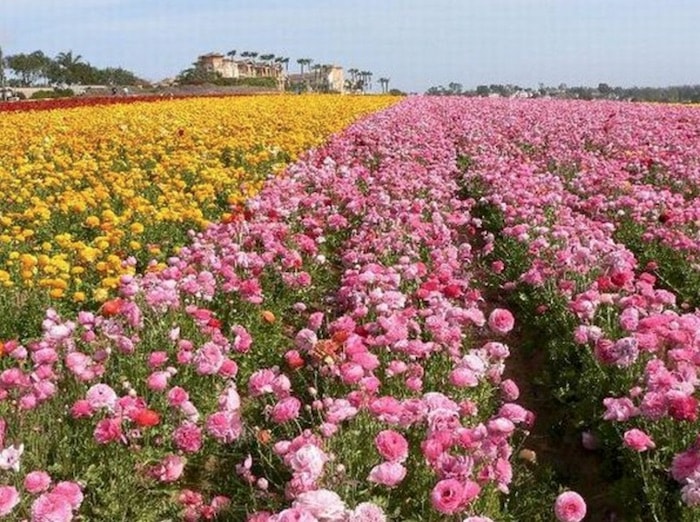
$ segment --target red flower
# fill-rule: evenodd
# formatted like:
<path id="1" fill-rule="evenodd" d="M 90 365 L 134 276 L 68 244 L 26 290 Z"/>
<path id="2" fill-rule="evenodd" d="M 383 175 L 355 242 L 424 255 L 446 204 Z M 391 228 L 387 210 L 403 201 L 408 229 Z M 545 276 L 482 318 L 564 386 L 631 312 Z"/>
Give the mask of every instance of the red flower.
<path id="1" fill-rule="evenodd" d="M 149 409 L 144 408 L 136 413 L 133 418 L 134 422 L 141 427 L 152 427 L 158 425 L 160 422 L 160 416 L 156 411 Z"/>

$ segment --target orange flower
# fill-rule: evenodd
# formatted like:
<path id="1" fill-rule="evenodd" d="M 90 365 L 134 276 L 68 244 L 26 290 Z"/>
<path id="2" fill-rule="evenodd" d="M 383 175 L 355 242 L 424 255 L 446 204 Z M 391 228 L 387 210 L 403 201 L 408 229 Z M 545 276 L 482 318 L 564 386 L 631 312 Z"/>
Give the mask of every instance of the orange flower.
<path id="1" fill-rule="evenodd" d="M 270 431 L 265 429 L 261 429 L 256 433 L 256 437 L 259 443 L 266 445 L 269 443 L 271 439 L 271 435 Z"/>
<path id="2" fill-rule="evenodd" d="M 266 322 L 270 324 L 274 323 L 276 319 L 274 313 L 268 310 L 266 310 L 261 313 L 262 319 Z"/>
<path id="3" fill-rule="evenodd" d="M 107 301 L 102 305 L 101 310 L 102 315 L 106 317 L 110 317 L 118 314 L 121 310 L 123 304 L 121 298 L 116 298 L 111 300 Z"/>

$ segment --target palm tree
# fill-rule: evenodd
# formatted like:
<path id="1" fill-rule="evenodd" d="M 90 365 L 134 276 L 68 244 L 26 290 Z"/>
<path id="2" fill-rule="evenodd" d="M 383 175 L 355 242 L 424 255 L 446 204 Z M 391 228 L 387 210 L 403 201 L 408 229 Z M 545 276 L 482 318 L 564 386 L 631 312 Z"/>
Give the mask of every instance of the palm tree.
<path id="1" fill-rule="evenodd" d="M 279 62 L 284 63 L 286 73 L 288 74 L 289 63 L 290 59 L 289 57 L 283 57 L 285 58 L 281 58 Z"/>
<path id="2" fill-rule="evenodd" d="M 386 94 L 388 91 L 388 87 L 390 79 L 386 77 L 382 77 L 378 79 L 382 89 L 382 93 Z"/>
<path id="3" fill-rule="evenodd" d="M 225 54 L 228 56 L 233 59 L 237 53 L 237 51 L 235 50 L 231 50 Z"/>
<path id="4" fill-rule="evenodd" d="M 313 70 L 314 74 L 313 85 L 314 83 L 314 90 L 318 90 L 319 85 L 320 81 L 321 71 L 322 65 L 320 64 L 315 64 L 310 68 Z"/>
<path id="5" fill-rule="evenodd" d="M 354 91 L 358 90 L 357 80 L 357 76 L 359 72 L 360 71 L 356 68 L 351 68 L 347 70 L 350 75 L 349 86 L 349 90 Z"/>
<path id="6" fill-rule="evenodd" d="M 75 78 L 74 71 L 77 65 L 81 64 L 82 56 L 78 54 L 74 56 L 72 50 L 67 51 L 69 52 L 62 52 L 57 55 L 54 61 L 59 68 L 61 80 L 68 84 L 72 84 Z"/>

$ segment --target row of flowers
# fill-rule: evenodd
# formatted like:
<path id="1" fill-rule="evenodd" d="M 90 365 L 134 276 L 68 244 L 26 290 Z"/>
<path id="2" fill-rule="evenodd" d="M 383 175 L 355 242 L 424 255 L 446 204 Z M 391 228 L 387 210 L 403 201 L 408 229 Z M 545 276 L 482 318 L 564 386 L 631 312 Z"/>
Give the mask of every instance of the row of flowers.
<path id="1" fill-rule="evenodd" d="M 465 170 L 463 184 L 481 199 L 486 218 L 501 227 L 493 241 L 503 275 L 499 277 L 502 291 L 532 289 L 529 314 L 542 316 L 541 323 L 560 323 L 567 335 L 553 343 L 568 350 L 559 363 L 588 346 L 587 374 L 580 377 L 579 402 L 591 401 L 598 418 L 580 418 L 592 409 L 571 404 L 570 421 L 593 429 L 582 434 L 586 448 L 617 447 L 617 454 L 645 451 L 645 458 L 625 457 L 635 474 L 645 480 L 636 486 L 644 490 L 656 520 L 664 518 L 669 503 L 653 490 L 666 489 L 692 507 L 700 504 L 700 454 L 697 441 L 698 334 L 697 289 L 692 286 L 700 274 L 697 262 L 700 208 L 696 196 L 699 179 L 700 152 L 697 142 L 700 113 L 692 108 L 619 104 L 547 103 L 464 103 L 455 139 L 465 135 L 478 138 L 459 142 Z M 615 431 L 606 430 L 605 421 L 614 422 Z M 685 278 L 671 280 L 671 275 L 682 273 Z"/>
<path id="2" fill-rule="evenodd" d="M 386 96 L 365 98 L 256 96 L 173 100 L 150 103 L 127 98 L 131 103 L 6 114 L 0 123 L 0 179 L 6 195 L 0 206 L 0 286 L 41 289 L 52 298 L 99 302 L 114 294 L 120 275 L 134 273 L 136 267 L 123 264 L 123 260 L 133 255 L 141 264 L 152 258 L 164 259 L 185 242 L 188 228 L 200 230 L 213 220 L 231 218 L 231 205 L 238 205 L 257 192 L 267 177 L 276 174 L 306 149 L 319 145 L 325 138 L 361 116 L 395 102 Z"/>

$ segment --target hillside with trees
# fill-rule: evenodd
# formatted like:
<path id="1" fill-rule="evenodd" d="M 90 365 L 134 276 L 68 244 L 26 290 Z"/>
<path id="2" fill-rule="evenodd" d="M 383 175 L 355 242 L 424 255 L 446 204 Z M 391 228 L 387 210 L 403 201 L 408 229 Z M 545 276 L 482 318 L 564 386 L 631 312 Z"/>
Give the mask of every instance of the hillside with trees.
<path id="1" fill-rule="evenodd" d="M 0 65 L 3 69 L 9 71 L 7 84 L 12 87 L 59 86 L 84 85 L 142 85 L 148 83 L 131 72 L 121 67 L 113 67 L 99 68 L 92 65 L 79 54 L 74 54 L 72 50 L 59 53 L 54 57 L 47 56 L 43 51 L 37 50 L 30 53 L 20 53 L 5 56 Z"/>

